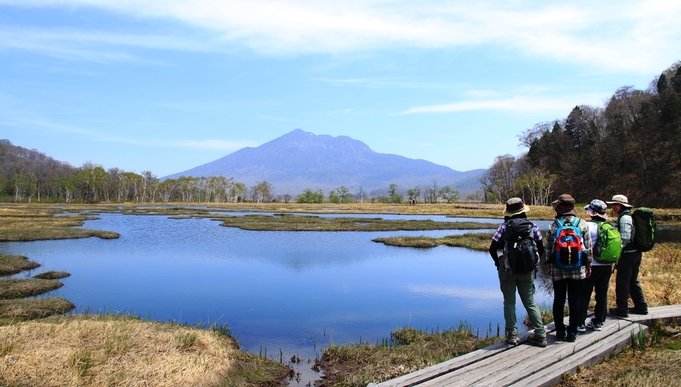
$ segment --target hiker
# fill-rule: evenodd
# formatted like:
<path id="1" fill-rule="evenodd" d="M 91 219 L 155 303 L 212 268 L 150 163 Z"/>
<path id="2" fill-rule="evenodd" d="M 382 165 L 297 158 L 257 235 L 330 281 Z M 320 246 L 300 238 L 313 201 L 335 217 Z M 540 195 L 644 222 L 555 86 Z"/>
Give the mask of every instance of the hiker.
<path id="1" fill-rule="evenodd" d="M 628 313 L 640 314 L 644 315 L 648 313 L 648 306 L 640 283 L 638 279 L 639 270 L 642 258 L 642 252 L 637 249 L 632 243 L 636 231 L 631 214 L 631 209 L 633 206 L 628 203 L 628 199 L 625 195 L 617 194 L 612 197 L 612 201 L 607 202 L 618 217 L 617 224 L 621 235 L 622 243 L 622 253 L 616 267 L 616 307 L 608 309 L 610 314 L 619 317 L 628 317 Z M 634 304 L 633 308 L 628 308 L 628 300 L 630 296 Z"/>
<path id="2" fill-rule="evenodd" d="M 519 295 L 528 315 L 531 324 L 534 329 L 534 335 L 527 339 L 529 343 L 542 347 L 547 345 L 545 328 L 542 321 L 540 312 L 534 300 L 535 288 L 534 284 L 536 267 L 539 258 L 544 252 L 541 232 L 537 226 L 528 220 L 526 214 L 530 210 L 521 199 L 516 197 L 508 200 L 503 215 L 505 221 L 498 228 L 492 239 L 489 249 L 490 254 L 498 270 L 498 275 L 503 298 L 505 325 L 505 331 L 508 345 L 519 345 L 516 312 L 516 290 Z M 515 271 L 511 265 L 515 265 L 515 255 L 523 252 L 531 261 L 521 268 L 519 263 Z M 513 247 L 525 246 L 528 250 L 517 252 Z M 497 256 L 500 249 L 504 251 L 501 257 Z M 509 262 L 509 254 L 513 255 L 513 262 Z M 510 244 L 508 240 L 515 240 L 518 242 Z"/>
<path id="3" fill-rule="evenodd" d="M 606 318 L 607 310 L 607 296 L 612 269 L 612 262 L 603 260 L 598 260 L 596 256 L 595 247 L 598 241 L 599 235 L 599 227 L 614 227 L 603 223 L 609 221 L 606 213 L 607 205 L 604 201 L 597 199 L 593 199 L 584 209 L 591 218 L 587 223 L 590 232 L 584 238 L 590 238 L 593 252 L 591 263 L 591 275 L 583 280 L 581 303 L 581 323 L 577 329 L 578 333 L 586 332 L 587 327 L 595 331 L 601 331 Z M 595 302 L 594 315 L 590 320 L 588 324 L 584 324 L 586 317 L 591 296 L 595 289 Z M 621 252 L 621 239 L 618 238 L 612 242 L 619 244 L 615 247 L 617 253 Z M 603 244 L 604 240 L 599 242 Z"/>
<path id="4" fill-rule="evenodd" d="M 551 223 L 547 237 L 547 252 L 546 266 L 553 285 L 554 294 L 553 311 L 557 340 L 576 341 L 577 328 L 581 323 L 580 319 L 581 313 L 580 301 L 584 279 L 591 274 L 591 238 L 587 237 L 589 233 L 587 222 L 578 218 L 575 208 L 575 200 L 570 194 L 561 194 L 558 199 L 551 203 L 556 214 L 555 220 Z M 567 329 L 564 322 L 564 309 L 566 298 L 566 293 L 570 314 Z"/>

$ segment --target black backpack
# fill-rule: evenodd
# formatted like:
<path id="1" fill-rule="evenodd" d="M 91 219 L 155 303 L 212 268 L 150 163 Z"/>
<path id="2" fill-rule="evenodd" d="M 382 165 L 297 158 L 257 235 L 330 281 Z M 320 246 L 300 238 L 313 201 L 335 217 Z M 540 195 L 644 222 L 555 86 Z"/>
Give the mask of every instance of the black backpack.
<path id="1" fill-rule="evenodd" d="M 504 235 L 504 253 L 508 260 L 509 265 L 512 271 L 520 274 L 532 272 L 536 267 L 539 261 L 539 256 L 536 243 L 533 232 L 534 223 L 525 218 L 514 218 L 506 221 L 506 229 Z"/>
<path id="2" fill-rule="evenodd" d="M 638 250 L 642 252 L 650 251 L 653 247 L 655 243 L 655 236 L 657 229 L 656 223 L 652 209 L 644 207 L 638 208 L 631 214 L 635 229 L 634 237 L 630 243 L 633 246 Z"/>

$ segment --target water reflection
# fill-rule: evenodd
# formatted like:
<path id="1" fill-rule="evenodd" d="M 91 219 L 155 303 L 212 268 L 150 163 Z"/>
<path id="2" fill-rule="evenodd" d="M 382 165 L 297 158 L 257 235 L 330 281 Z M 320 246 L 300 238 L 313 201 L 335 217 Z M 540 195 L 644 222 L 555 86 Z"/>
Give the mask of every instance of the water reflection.
<path id="1" fill-rule="evenodd" d="M 279 359 L 279 350 L 285 359 L 294 354 L 302 358 L 315 357 L 328 343 L 375 342 L 387 337 L 395 328 L 407 326 L 426 330 L 447 329 L 465 320 L 482 333 L 499 324 L 503 332 L 503 310 L 496 271 L 487 253 L 443 246 L 427 250 L 393 247 L 373 242 L 372 238 L 396 235 L 445 236 L 465 231 L 371 232 L 257 232 L 224 227 L 208 219 L 172 219 L 162 216 L 134 216 L 102 213 L 100 220 L 87 221 L 84 227 L 119 232 L 121 237 L 115 240 L 89 239 L 0 244 L 0 252 L 25 256 L 44 265 L 37 271 L 67 271 L 73 275 L 63 280 L 65 286 L 55 292 L 77 305 L 77 311 L 130 311 L 157 321 L 228 323 L 243 349 L 261 354 L 264 347 L 272 358 Z M 537 301 L 549 305 L 549 296 L 541 290 Z M 524 316 L 524 311 L 518 307 L 519 318 Z M 490 220 L 494 229 L 499 221 Z"/>

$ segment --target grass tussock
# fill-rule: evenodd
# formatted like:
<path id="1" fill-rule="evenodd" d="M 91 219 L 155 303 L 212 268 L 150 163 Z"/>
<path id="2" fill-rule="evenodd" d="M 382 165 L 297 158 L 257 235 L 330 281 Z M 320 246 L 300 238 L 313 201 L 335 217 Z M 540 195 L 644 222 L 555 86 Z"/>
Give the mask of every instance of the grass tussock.
<path id="1" fill-rule="evenodd" d="M 38 279 L 47 279 L 54 280 L 66 278 L 70 276 L 71 274 L 66 272 L 58 271 L 48 271 L 34 276 L 33 278 Z"/>
<path id="2" fill-rule="evenodd" d="M 207 330 L 197 329 L 185 326 L 144 321 L 136 318 L 116 316 L 69 316 L 0 326 L 0 385 L 26 385 L 59 386 L 69 385 L 92 386 L 274 386 L 279 384 L 288 371 L 280 364 L 243 353 L 232 338 Z"/>
<path id="3" fill-rule="evenodd" d="M 430 333 L 411 328 L 405 328 L 397 330 L 391 334 L 391 340 L 378 344 L 363 343 L 341 346 L 332 346 L 325 350 L 322 357 L 314 366 L 325 370 L 325 376 L 319 387 L 330 386 L 364 387 L 371 382 L 380 382 L 445 361 L 461 354 L 467 353 L 492 344 L 499 341 L 499 337 L 479 338 L 474 335 L 469 327 L 463 324 L 459 327 L 444 331 Z"/>
<path id="4" fill-rule="evenodd" d="M 61 282 L 55 280 L 37 279 L 5 279 L 0 281 L 0 300 L 5 300 L 9 299 L 30 297 L 46 293 L 64 286 Z"/>
<path id="5" fill-rule="evenodd" d="M 212 216 L 210 217 L 222 220 L 222 226 L 231 227 L 236 227 L 247 230 L 258 231 L 397 231 L 461 229 L 487 229 L 491 227 L 488 223 L 472 222 L 443 222 L 428 220 L 386 220 L 379 218 L 341 217 L 327 218 L 310 215 L 298 215 L 281 214 L 273 216 L 263 215 L 227 216 L 218 217 Z"/>
<path id="6" fill-rule="evenodd" d="M 56 214 L 63 213 L 64 209 L 45 205 L 21 205 L 7 206 L 0 209 L 0 242 L 30 241 L 59 239 L 84 238 L 95 236 L 105 239 L 114 239 L 120 237 L 117 233 L 105 231 L 76 228 L 83 225 L 85 220 L 93 218 L 88 213 L 70 214 L 55 216 Z"/>
<path id="7" fill-rule="evenodd" d="M 75 305 L 66 299 L 59 297 L 45 297 L 41 298 L 18 299 L 6 300 L 0 300 L 0 325 L 2 325 L 24 321 L 32 320 L 54 315 L 63 314 L 75 309 Z"/>
<path id="8" fill-rule="evenodd" d="M 40 263 L 29 261 L 27 257 L 21 256 L 4 254 L 0 253 L 0 276 L 10 275 L 19 273 L 23 271 L 30 270 L 40 267 Z"/>
<path id="9" fill-rule="evenodd" d="M 452 247 L 462 247 L 480 251 L 488 251 L 492 236 L 492 233 L 467 233 L 460 235 L 451 235 L 437 238 L 421 236 L 407 236 L 381 237 L 373 239 L 374 242 L 383 243 L 390 246 L 424 248 L 430 248 L 444 245 Z"/>

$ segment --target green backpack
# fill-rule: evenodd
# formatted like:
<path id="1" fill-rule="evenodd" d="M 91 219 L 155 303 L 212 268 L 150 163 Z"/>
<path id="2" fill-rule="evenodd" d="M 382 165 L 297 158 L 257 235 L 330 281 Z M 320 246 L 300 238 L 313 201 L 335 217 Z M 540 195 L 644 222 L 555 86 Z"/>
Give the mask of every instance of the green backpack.
<path id="1" fill-rule="evenodd" d="M 597 241 L 593 249 L 595 260 L 601 263 L 616 263 L 620 257 L 622 250 L 622 241 L 620 233 L 618 229 L 610 223 L 605 221 L 594 221 L 598 226 L 598 236 Z"/>
<path id="2" fill-rule="evenodd" d="M 655 239 L 657 228 L 655 217 L 652 209 L 644 207 L 639 207 L 631 214 L 635 227 L 635 233 L 632 241 L 634 246 L 641 252 L 645 252 L 651 250 L 655 243 Z"/>

